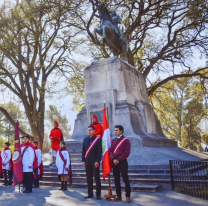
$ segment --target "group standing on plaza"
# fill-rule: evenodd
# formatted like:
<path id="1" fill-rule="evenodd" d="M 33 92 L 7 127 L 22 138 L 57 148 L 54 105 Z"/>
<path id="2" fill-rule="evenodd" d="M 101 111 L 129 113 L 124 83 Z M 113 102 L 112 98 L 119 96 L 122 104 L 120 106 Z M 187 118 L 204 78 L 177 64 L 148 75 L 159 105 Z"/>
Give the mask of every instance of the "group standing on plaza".
<path id="1" fill-rule="evenodd" d="M 97 115 L 92 115 L 92 121 L 87 130 L 88 136 L 83 139 L 82 154 L 82 164 L 86 172 L 88 191 L 88 195 L 84 198 L 93 198 L 93 175 L 96 183 L 96 199 L 100 201 L 101 197 L 100 163 L 102 158 L 102 126 L 98 121 Z M 128 139 L 123 134 L 125 129 L 120 125 L 116 125 L 114 131 L 116 137 L 111 141 L 110 156 L 113 167 L 113 173 L 115 182 L 116 196 L 112 201 L 122 201 L 120 178 L 121 175 L 125 184 L 126 200 L 127 204 L 131 202 L 130 196 L 131 190 L 128 174 L 128 164 L 127 159 L 130 154 L 131 145 Z M 42 155 L 41 151 L 38 147 L 38 142 L 34 141 L 30 143 L 30 136 L 21 137 L 21 149 L 23 172 L 23 187 L 25 187 L 24 193 L 31 193 L 33 188 L 39 188 L 39 180 L 43 174 L 43 170 Z M 67 191 L 67 180 L 72 184 L 72 174 L 70 154 L 65 145 L 62 132 L 57 121 L 54 121 L 54 128 L 50 131 L 50 136 L 53 161 L 51 164 L 56 164 L 58 171 L 58 177 L 61 183 L 61 186 L 59 190 Z M 4 149 L 1 153 L 0 160 L 0 164 L 2 164 L 0 171 L 0 176 L 2 172 L 4 176 L 4 185 L 12 185 L 12 153 L 9 147 L 9 143 L 5 141 Z"/>

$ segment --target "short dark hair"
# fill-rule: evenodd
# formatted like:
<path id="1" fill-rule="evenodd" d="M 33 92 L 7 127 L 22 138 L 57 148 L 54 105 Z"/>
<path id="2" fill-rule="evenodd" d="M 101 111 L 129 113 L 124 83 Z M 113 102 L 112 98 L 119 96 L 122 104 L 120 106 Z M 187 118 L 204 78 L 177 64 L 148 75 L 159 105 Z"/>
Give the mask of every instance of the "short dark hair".
<path id="1" fill-rule="evenodd" d="M 91 129 L 95 130 L 95 127 L 94 126 L 90 126 L 87 128 L 93 128 Z"/>
<path id="2" fill-rule="evenodd" d="M 65 145 L 65 143 L 66 142 L 62 141 L 59 143 Z"/>
<path id="3" fill-rule="evenodd" d="M 3 143 L 9 147 L 10 145 L 10 143 L 8 142 Z"/>
<path id="4" fill-rule="evenodd" d="M 28 135 L 23 136 L 26 137 L 28 139 L 30 139 L 30 136 Z"/>
<path id="5" fill-rule="evenodd" d="M 21 139 L 24 139 L 25 136 L 22 136 Z"/>
<path id="6" fill-rule="evenodd" d="M 115 128 L 117 128 L 121 131 L 123 132 L 121 133 L 124 133 L 124 129 L 122 125 L 116 125 Z"/>
<path id="7" fill-rule="evenodd" d="M 33 143 L 38 145 L 38 142 L 37 141 L 33 141 Z"/>

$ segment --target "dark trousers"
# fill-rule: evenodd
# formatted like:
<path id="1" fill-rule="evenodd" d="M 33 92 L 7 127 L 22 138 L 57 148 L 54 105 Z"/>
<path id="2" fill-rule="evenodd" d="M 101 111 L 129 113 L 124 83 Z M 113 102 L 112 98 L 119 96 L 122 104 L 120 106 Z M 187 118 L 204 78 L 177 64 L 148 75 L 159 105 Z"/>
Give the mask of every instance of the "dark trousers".
<path id="1" fill-rule="evenodd" d="M 33 178 L 33 184 L 35 187 L 39 187 L 39 175 L 36 175 L 36 178 L 37 179 Z"/>
<path id="2" fill-rule="evenodd" d="M 24 172 L 24 179 L 25 183 L 26 191 L 28 191 L 32 192 L 33 176 L 33 172 Z"/>
<path id="3" fill-rule="evenodd" d="M 131 190 L 130 185 L 130 183 L 128 175 L 128 164 L 127 160 L 123 160 L 125 161 L 120 161 L 118 165 L 113 164 L 113 173 L 115 181 L 116 192 L 117 196 L 121 197 L 121 190 L 120 177 L 120 173 L 122 177 L 125 184 L 125 187 L 126 197 L 130 197 Z"/>
<path id="4" fill-rule="evenodd" d="M 87 180 L 88 188 L 88 195 L 93 196 L 93 175 L 94 173 L 94 177 L 96 184 L 96 196 L 100 196 L 101 194 L 101 188 L 100 173 L 100 169 L 94 167 L 94 163 L 90 162 L 88 162 L 85 167 L 86 171 Z"/>
<path id="5" fill-rule="evenodd" d="M 8 170 L 3 169 L 5 170 L 3 170 L 4 174 L 4 183 L 7 184 L 11 184 L 12 182 L 12 171 Z M 10 180 L 7 180 L 7 176 L 9 179 Z"/>

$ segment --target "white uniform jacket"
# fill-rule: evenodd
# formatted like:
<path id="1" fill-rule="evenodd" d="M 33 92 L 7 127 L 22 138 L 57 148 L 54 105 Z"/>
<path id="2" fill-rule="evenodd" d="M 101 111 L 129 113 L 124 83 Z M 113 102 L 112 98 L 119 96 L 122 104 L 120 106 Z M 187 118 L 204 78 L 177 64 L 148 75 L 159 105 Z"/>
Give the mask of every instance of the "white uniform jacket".
<path id="1" fill-rule="evenodd" d="M 29 146 L 25 151 L 23 156 L 22 156 L 23 172 L 33 172 L 33 161 L 34 163 L 35 154 L 33 148 L 32 148 Z M 24 145 L 21 149 L 21 150 L 22 155 L 25 147 Z M 31 168 L 28 167 L 30 166 Z"/>
<path id="2" fill-rule="evenodd" d="M 9 170 L 10 170 L 10 165 L 11 155 L 11 151 L 9 150 L 4 150 L 1 152 L 2 164 L 2 169 Z M 3 162 L 5 164 L 6 162 L 6 166 L 3 166 Z"/>
<path id="3" fill-rule="evenodd" d="M 58 168 L 58 175 L 63 174 L 68 174 L 69 170 L 68 170 L 67 172 L 65 168 L 68 168 L 69 169 L 70 161 L 69 152 L 67 151 L 62 151 L 62 154 L 65 160 L 66 160 L 66 164 L 64 169 L 64 163 L 59 154 L 59 151 L 57 151 L 56 161 L 56 165 Z"/>
<path id="4" fill-rule="evenodd" d="M 37 159 L 38 159 L 38 174 L 37 172 L 38 176 L 40 173 L 40 169 L 39 168 L 42 161 L 42 153 L 40 149 L 36 149 L 35 151 Z"/>

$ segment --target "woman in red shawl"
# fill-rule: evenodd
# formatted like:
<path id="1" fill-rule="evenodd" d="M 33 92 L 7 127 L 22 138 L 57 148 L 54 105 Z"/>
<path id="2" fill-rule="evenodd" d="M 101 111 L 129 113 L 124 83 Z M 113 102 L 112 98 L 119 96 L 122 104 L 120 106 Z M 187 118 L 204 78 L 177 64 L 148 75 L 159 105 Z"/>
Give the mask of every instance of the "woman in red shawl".
<path id="1" fill-rule="evenodd" d="M 92 119 L 92 123 L 89 125 L 92 126 L 95 128 L 95 135 L 97 136 L 98 135 L 102 136 L 102 126 L 98 121 L 98 119 L 96 115 L 94 114 L 93 113 Z"/>
<path id="2" fill-rule="evenodd" d="M 52 152 L 53 162 L 50 164 L 55 164 L 56 160 L 57 151 L 60 149 L 59 145 L 61 141 L 65 141 L 63 139 L 63 135 L 61 129 L 57 127 L 59 127 L 59 125 L 57 121 L 54 122 L 54 127 L 51 131 L 49 138 L 51 139 L 51 144 Z"/>

